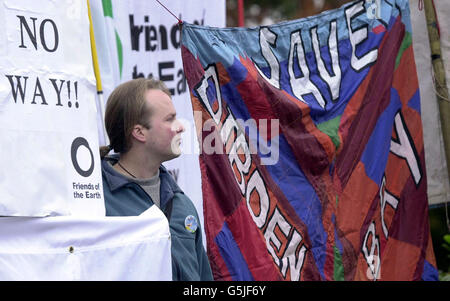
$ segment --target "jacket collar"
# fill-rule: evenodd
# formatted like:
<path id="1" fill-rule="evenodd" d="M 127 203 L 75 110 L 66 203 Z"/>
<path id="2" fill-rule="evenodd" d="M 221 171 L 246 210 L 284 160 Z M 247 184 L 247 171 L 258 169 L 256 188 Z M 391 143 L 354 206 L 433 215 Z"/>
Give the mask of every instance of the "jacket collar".
<path id="1" fill-rule="evenodd" d="M 102 173 L 109 187 L 112 192 L 124 186 L 130 182 L 127 178 L 121 175 L 116 171 L 114 169 L 111 164 L 109 164 L 110 161 L 113 165 L 114 164 L 119 160 L 119 155 L 113 155 L 105 157 L 104 157 L 101 162 L 102 169 Z"/>
<path id="2" fill-rule="evenodd" d="M 114 163 L 118 161 L 120 157 L 117 153 L 103 158 L 101 163 L 102 167 L 102 173 L 105 179 L 107 184 L 112 192 L 121 188 L 129 184 L 130 183 L 134 183 L 127 178 L 116 171 L 114 169 L 108 162 Z M 159 166 L 161 184 L 160 189 L 161 206 L 164 207 L 168 201 L 172 199 L 174 194 L 178 192 L 183 193 L 173 178 L 164 166 L 162 165 Z"/>

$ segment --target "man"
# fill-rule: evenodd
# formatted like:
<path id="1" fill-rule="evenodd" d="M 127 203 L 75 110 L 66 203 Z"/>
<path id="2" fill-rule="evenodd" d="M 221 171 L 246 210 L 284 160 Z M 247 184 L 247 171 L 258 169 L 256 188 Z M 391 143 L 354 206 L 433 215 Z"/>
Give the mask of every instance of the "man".
<path id="1" fill-rule="evenodd" d="M 172 241 L 172 266 L 173 280 L 184 280 L 188 281 L 203 280 L 213 280 L 210 266 L 202 242 L 202 234 L 197 212 L 192 202 L 182 191 L 161 163 L 180 156 L 181 134 L 184 130 L 183 126 L 176 118 L 176 112 L 171 100 L 170 93 L 164 83 L 158 80 L 139 78 L 119 85 L 108 98 L 105 114 L 105 126 L 111 145 L 100 149 L 102 160 L 102 171 L 106 212 L 107 216 L 135 216 L 139 215 L 153 205 L 158 206 L 168 218 Z M 117 155 L 106 156 L 112 149 Z"/>

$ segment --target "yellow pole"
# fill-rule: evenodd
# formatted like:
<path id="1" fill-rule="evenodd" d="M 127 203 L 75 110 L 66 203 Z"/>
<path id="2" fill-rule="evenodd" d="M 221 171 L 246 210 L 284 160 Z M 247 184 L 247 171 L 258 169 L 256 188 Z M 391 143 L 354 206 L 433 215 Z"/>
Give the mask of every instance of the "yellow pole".
<path id="1" fill-rule="evenodd" d="M 441 50 L 439 33 L 437 27 L 436 15 L 432 0 L 424 0 L 425 13 L 426 17 L 429 40 L 431 51 L 432 64 L 434 73 L 434 81 L 439 108 L 442 132 L 447 165 L 447 172 L 450 177 L 450 106 L 449 93 L 448 93 L 444 66 L 441 54 Z"/>
<path id="2" fill-rule="evenodd" d="M 96 47 L 95 39 L 92 21 L 92 17 L 91 13 L 90 4 L 89 0 L 87 0 L 88 9 L 88 13 L 90 25 L 90 36 L 91 48 L 92 56 L 94 71 L 96 77 L 97 87 L 97 91 L 102 91 L 101 77 L 99 69 L 97 52 Z"/>
<path id="3" fill-rule="evenodd" d="M 87 0 L 88 11 L 90 26 L 90 34 L 91 48 L 94 72 L 96 79 L 97 91 L 100 110 L 101 115 L 104 140 L 106 145 L 109 145 L 109 141 L 104 122 L 104 117 L 105 107 L 103 99 L 103 94 L 101 78 L 98 61 L 97 51 L 96 46 L 94 33 L 93 26 L 90 4 L 89 0 Z"/>

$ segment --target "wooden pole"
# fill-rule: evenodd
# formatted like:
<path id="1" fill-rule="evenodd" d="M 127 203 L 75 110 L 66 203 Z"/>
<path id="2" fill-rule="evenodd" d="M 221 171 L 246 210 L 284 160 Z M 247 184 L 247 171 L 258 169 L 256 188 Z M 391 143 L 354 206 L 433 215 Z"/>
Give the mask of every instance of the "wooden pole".
<path id="1" fill-rule="evenodd" d="M 441 54 L 440 38 L 437 25 L 437 18 L 435 12 L 434 5 L 432 0 L 424 0 L 424 5 L 430 46 L 432 63 L 434 74 L 434 83 L 439 109 L 444 146 L 446 158 L 448 175 L 450 176 L 450 103 L 445 74 L 444 66 Z"/>

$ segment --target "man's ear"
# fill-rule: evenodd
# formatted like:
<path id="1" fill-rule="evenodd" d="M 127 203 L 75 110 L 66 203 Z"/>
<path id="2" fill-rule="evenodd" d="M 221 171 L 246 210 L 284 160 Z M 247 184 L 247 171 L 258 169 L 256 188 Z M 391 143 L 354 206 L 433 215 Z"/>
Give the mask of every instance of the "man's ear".
<path id="1" fill-rule="evenodd" d="M 146 142 L 146 138 L 144 134 L 144 127 L 141 125 L 138 124 L 134 126 L 131 135 L 132 133 L 133 138 L 141 142 Z"/>

